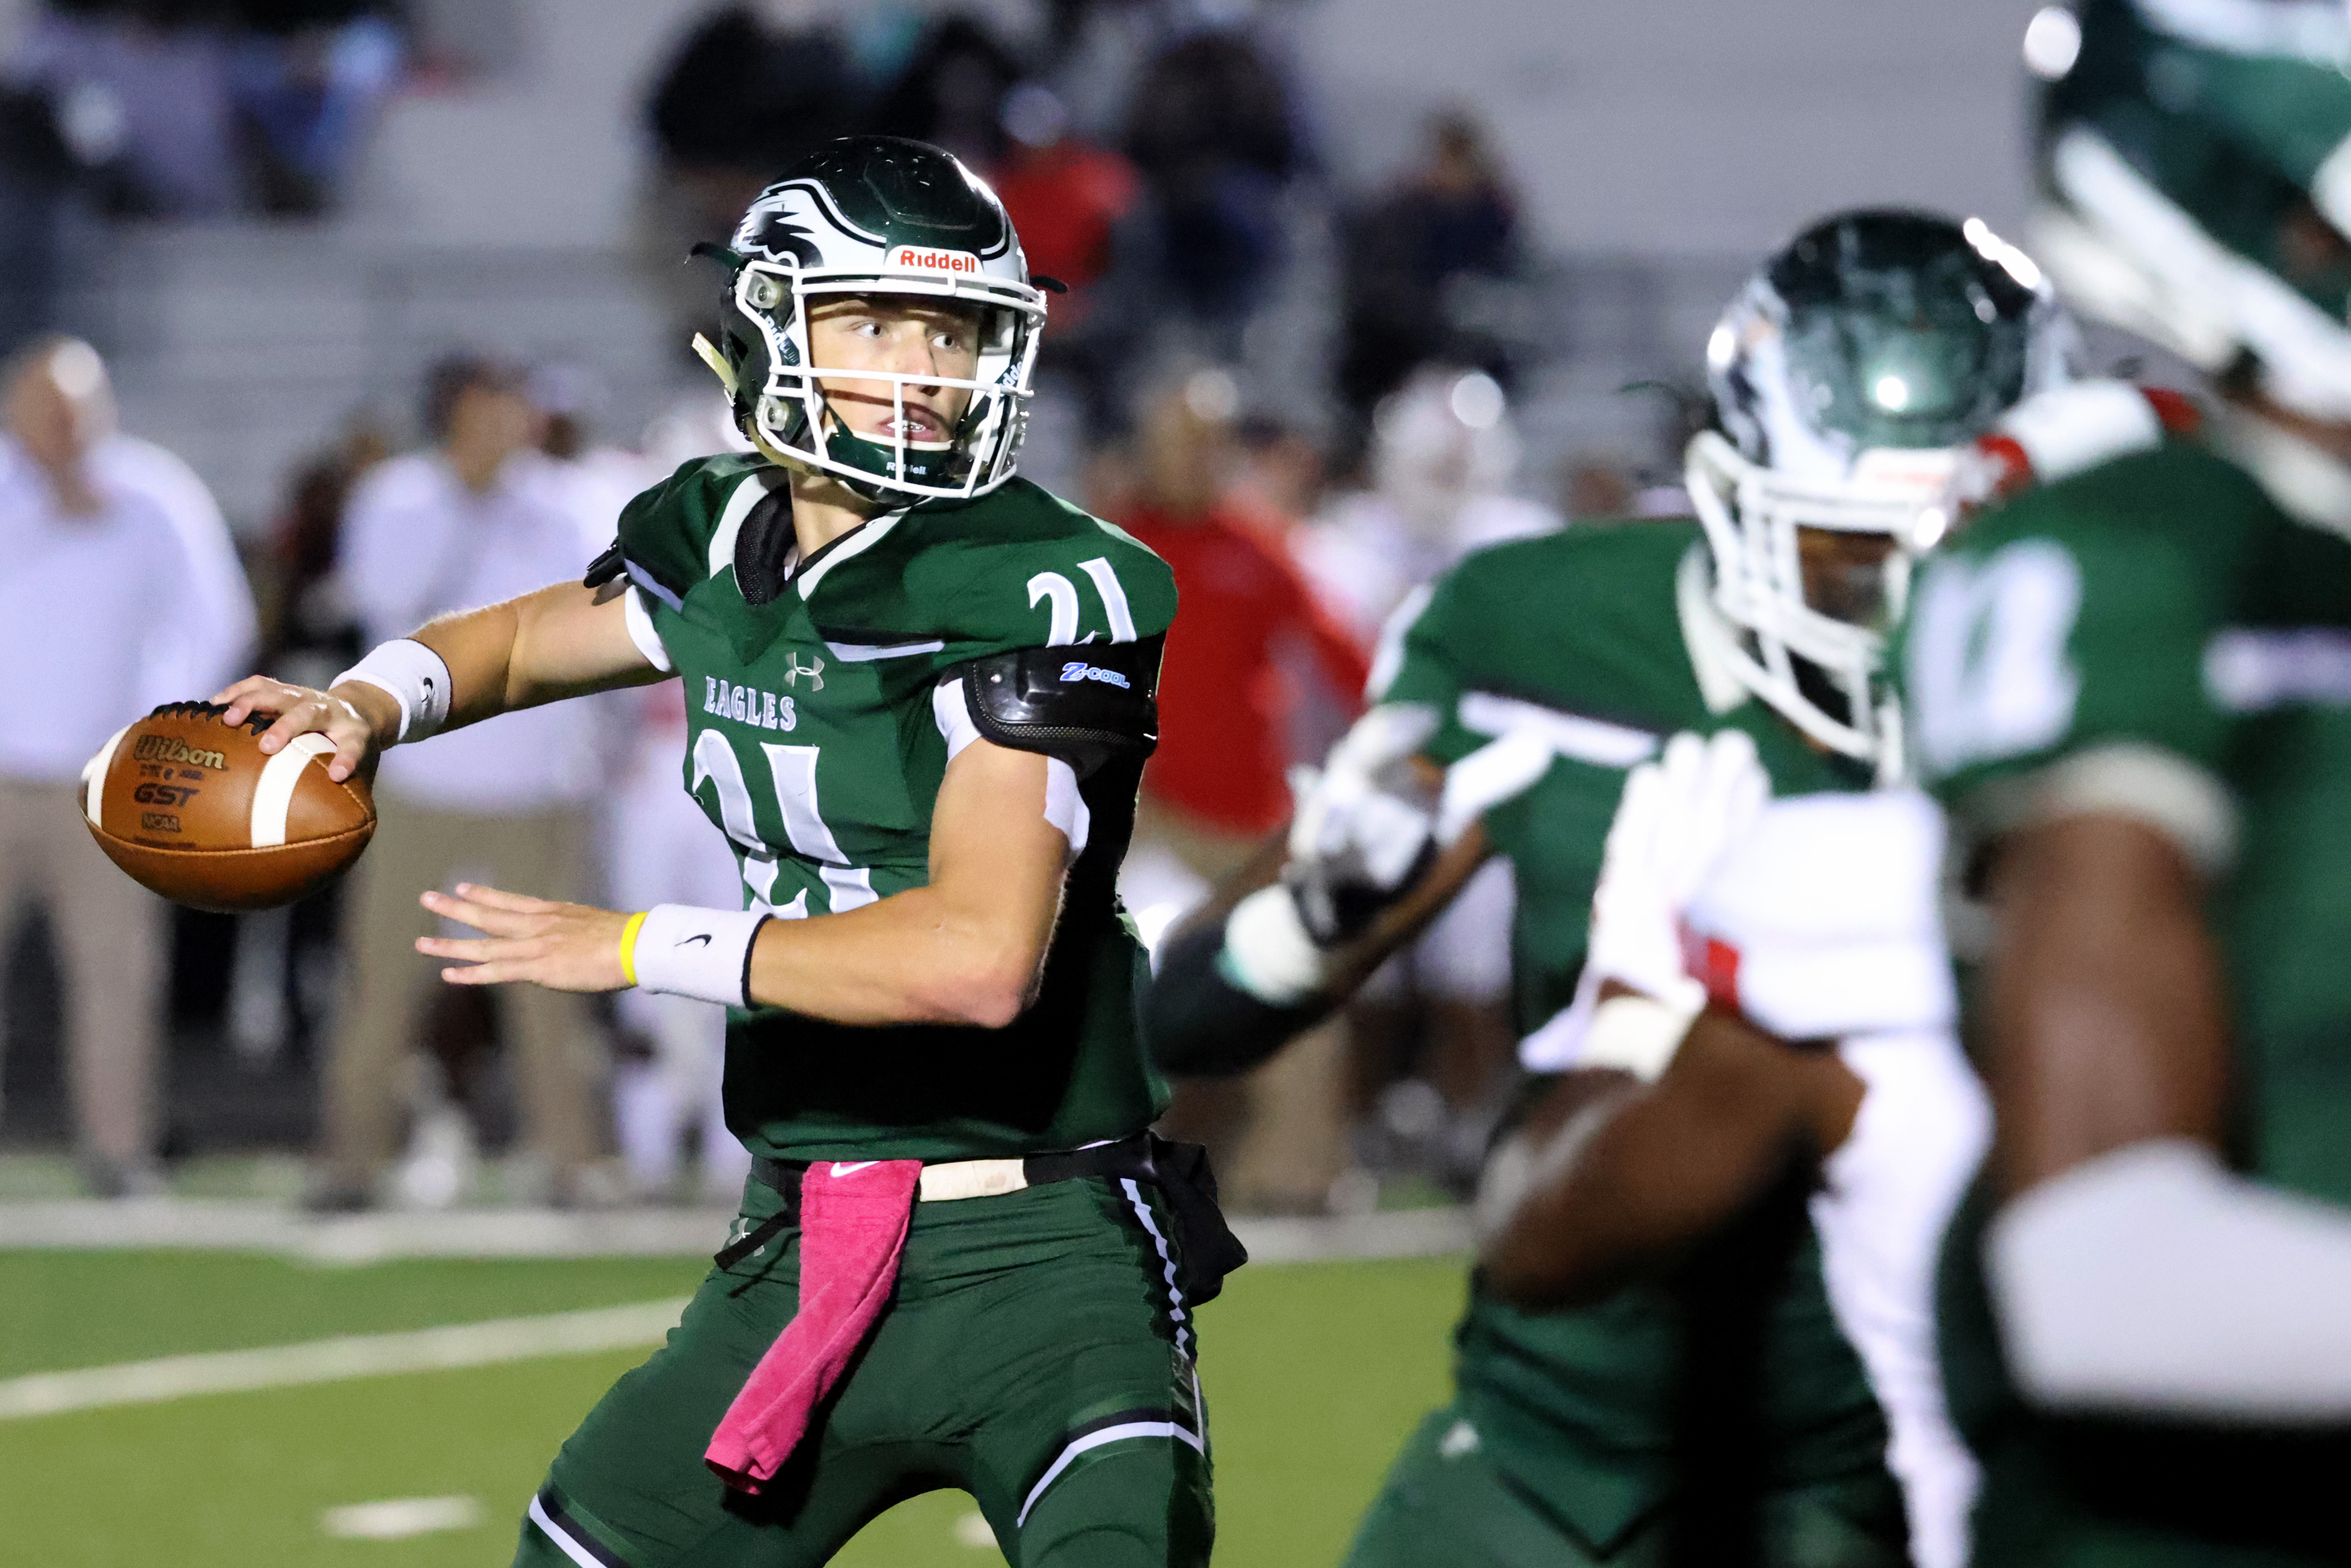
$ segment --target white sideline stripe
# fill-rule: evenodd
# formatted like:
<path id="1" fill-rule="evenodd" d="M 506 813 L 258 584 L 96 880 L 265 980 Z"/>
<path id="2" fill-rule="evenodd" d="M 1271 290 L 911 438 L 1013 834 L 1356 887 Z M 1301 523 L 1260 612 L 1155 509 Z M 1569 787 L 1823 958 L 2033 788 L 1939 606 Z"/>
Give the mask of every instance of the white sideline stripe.
<path id="1" fill-rule="evenodd" d="M 111 758 L 129 726 L 125 726 L 112 734 L 83 770 L 85 815 L 92 826 L 103 828 L 102 815 L 104 786 Z"/>
<path id="2" fill-rule="evenodd" d="M 440 1213 L 382 1213 L 319 1218 L 268 1201 L 191 1198 L 121 1200 L 63 1199 L 0 1203 L 0 1249 L 131 1250 L 154 1249 L 243 1251 L 287 1257 L 316 1265 L 354 1266 L 407 1258 L 706 1257 L 725 1244 L 733 1211 L 655 1209 L 589 1212 L 535 1209 L 486 1209 Z M 1233 1229 L 1256 1261 L 1269 1264 L 1441 1256 L 1471 1250 L 1475 1239 L 1466 1209 L 1444 1207 L 1346 1217 L 1233 1218 Z"/>
<path id="3" fill-rule="evenodd" d="M 1164 1437 L 1178 1439 L 1205 1454 L 1203 1441 L 1188 1429 L 1174 1422 L 1135 1422 L 1104 1428 L 1074 1440 L 1062 1450 L 1026 1499 L 1015 1523 L 1022 1526 L 1040 1497 L 1079 1456 L 1108 1443 L 1130 1438 Z"/>
<path id="4" fill-rule="evenodd" d="M 392 1500 L 332 1508 L 321 1513 L 320 1531 L 333 1539 L 399 1540 L 431 1533 L 475 1528 L 485 1521 L 486 1513 L 479 1500 L 470 1496 L 447 1496 Z"/>
<path id="5" fill-rule="evenodd" d="M 558 1548 L 581 1568 L 606 1568 L 603 1564 L 558 1525 L 546 1512 L 538 1498 L 535 1493 L 528 1508 L 528 1516 Z"/>
<path id="6" fill-rule="evenodd" d="M 264 765 L 252 796 L 248 843 L 255 848 L 280 846 L 286 842 L 291 800 L 302 773 L 312 758 L 334 753 L 335 744 L 324 735 L 313 732 L 298 736 Z"/>
<path id="7" fill-rule="evenodd" d="M 204 1396 L 264 1390 L 371 1376 L 472 1367 L 659 1343 L 679 1321 L 687 1301 L 683 1298 L 570 1312 L 498 1320 L 384 1334 L 343 1337 L 239 1351 L 193 1354 L 24 1376 L 0 1383 L 0 1421 Z"/>

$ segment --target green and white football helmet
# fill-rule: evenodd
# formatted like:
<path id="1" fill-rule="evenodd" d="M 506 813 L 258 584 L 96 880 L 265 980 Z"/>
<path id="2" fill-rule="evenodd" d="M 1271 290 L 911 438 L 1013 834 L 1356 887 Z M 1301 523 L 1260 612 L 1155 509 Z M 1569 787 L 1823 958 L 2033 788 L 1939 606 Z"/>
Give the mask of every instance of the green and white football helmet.
<path id="1" fill-rule="evenodd" d="M 1699 433 L 1686 450 L 1686 486 L 1712 553 L 1711 601 L 1730 632 L 1718 652 L 1736 680 L 1823 746 L 1892 771 L 1899 768 L 1899 716 L 1881 677 L 1886 632 L 1904 610 L 1911 561 L 1943 533 L 1962 451 L 2019 400 L 2070 376 L 2074 334 L 2033 262 L 1980 222 L 1901 210 L 1861 209 L 1836 214 L 1809 228 L 1767 261 L 1727 309 L 1708 341 L 1708 371 L 1719 428 Z M 1821 548 L 1813 534 L 1873 537 L 1882 548 Z M 1807 545 L 1819 559 L 1808 578 Z"/>
<path id="2" fill-rule="evenodd" d="M 2339 0 L 2085 0 L 2076 11 L 2052 5 L 2034 17 L 2025 38 L 2025 63 L 2043 81 L 2035 162 L 2041 204 L 2029 238 L 2071 304 L 2158 343 L 2210 373 L 2242 376 L 2283 407 L 2321 420 L 2351 421 L 2351 10 Z"/>
<path id="3" fill-rule="evenodd" d="M 995 489 L 1013 475 L 1026 423 L 1031 373 L 1046 306 L 1003 205 L 987 185 L 951 154 L 925 143 L 894 137 L 856 136 L 831 141 L 800 158 L 751 204 L 727 247 L 701 247 L 729 268 L 719 340 L 696 338 L 696 349 L 729 388 L 737 423 L 755 444 L 778 462 L 838 476 L 871 499 L 969 498 Z M 856 371 L 812 363 L 809 326 L 810 305 L 826 296 L 927 296 L 976 307 L 980 321 L 977 364 L 969 379 Z M 888 441 L 860 436 L 830 407 L 820 380 L 887 383 L 898 406 Z M 907 384 L 965 388 L 970 405 L 943 442 L 908 439 L 904 400 Z"/>

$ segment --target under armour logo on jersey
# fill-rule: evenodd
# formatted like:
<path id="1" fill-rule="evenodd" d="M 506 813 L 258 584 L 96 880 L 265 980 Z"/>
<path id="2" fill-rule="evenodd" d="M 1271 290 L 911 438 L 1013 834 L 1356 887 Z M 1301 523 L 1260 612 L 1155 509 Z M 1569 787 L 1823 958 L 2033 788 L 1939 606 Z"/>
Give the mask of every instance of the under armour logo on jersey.
<path id="1" fill-rule="evenodd" d="M 731 1222 L 722 1251 L 737 1245 L 747 1239 L 755 1228 L 754 1222 L 747 1218 L 737 1217 Z M 763 1245 L 749 1255 L 756 1257 L 766 1250 Z"/>
<path id="2" fill-rule="evenodd" d="M 787 685 L 797 688 L 803 676 L 809 681 L 809 692 L 821 692 L 824 688 L 823 668 L 825 661 L 820 656 L 812 656 L 810 663 L 803 666 L 797 653 L 788 653 L 784 678 Z"/>

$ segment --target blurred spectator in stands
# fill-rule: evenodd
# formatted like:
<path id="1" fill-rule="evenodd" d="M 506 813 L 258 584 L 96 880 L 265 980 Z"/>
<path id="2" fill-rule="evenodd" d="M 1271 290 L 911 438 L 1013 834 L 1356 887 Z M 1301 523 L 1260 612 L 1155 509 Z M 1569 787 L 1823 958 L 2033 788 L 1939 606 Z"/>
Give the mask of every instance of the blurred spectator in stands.
<path id="1" fill-rule="evenodd" d="M 1369 644 L 1409 591 L 1435 579 L 1470 551 L 1494 543 L 1555 530 L 1562 519 L 1552 508 L 1511 494 L 1521 450 L 1502 389 L 1482 371 L 1428 365 L 1379 404 L 1368 463 L 1371 488 L 1340 494 L 1290 539 L 1293 555 L 1326 601 L 1341 612 L 1357 636 Z"/>
<path id="2" fill-rule="evenodd" d="M 560 899 L 580 899 L 590 888 L 592 807 L 601 784 L 594 711 L 580 703 L 551 705 L 387 754 L 377 779 L 377 841 L 350 879 L 352 983 L 326 1076 L 324 1161 L 311 1201 L 332 1209 L 369 1204 L 402 1123 L 415 1007 L 436 966 L 413 952 L 413 940 L 434 928 L 416 902 L 420 890 L 468 879 Z M 537 449 L 542 423 L 518 371 L 490 360 L 459 355 L 428 373 L 423 421 L 435 445 L 379 465 L 355 486 L 344 531 L 340 574 L 368 644 L 405 634 L 434 614 L 497 601 L 576 576 L 610 538 L 590 531 L 560 504 Z M 602 1067 L 590 1013 L 580 998 L 525 987 L 497 997 L 528 1151 L 546 1163 L 558 1202 L 593 1198 L 604 1123 L 598 1093 Z M 455 1110 L 425 1093 L 414 1153 L 394 1185 L 410 1202 L 451 1202 L 460 1195 L 472 1154 Z"/>
<path id="3" fill-rule="evenodd" d="M 36 14 L 7 70 L 14 82 L 43 91 L 53 106 L 63 139 L 87 171 L 102 209 L 126 215 L 206 218 L 237 211 L 242 195 L 229 85 L 230 38 L 199 0 L 118 0 L 114 5 L 80 1 L 47 5 Z"/>
<path id="4" fill-rule="evenodd" d="M 999 112 L 1005 98 L 1020 78 L 1020 68 L 1008 50 L 977 18 L 953 14 L 931 25 L 900 74 L 873 106 L 867 128 L 875 133 L 906 137 L 943 147 L 988 179 L 993 177 L 1006 150 L 1008 138 Z"/>
<path id="5" fill-rule="evenodd" d="M 1624 517 L 1632 513 L 1635 493 L 1634 477 L 1625 465 L 1613 455 L 1587 452 L 1573 454 L 1561 463 L 1558 475 L 1558 489 L 1562 512 L 1571 520 Z"/>
<path id="6" fill-rule="evenodd" d="M 1509 1013 L 1509 954 L 1515 898 L 1510 866 L 1499 858 L 1480 870 L 1429 929 L 1373 977 L 1348 1010 L 1349 1107 L 1362 1192 L 1375 1195 L 1377 1176 L 1416 1167 L 1467 1197 L 1515 1075 L 1515 1036 Z M 1421 369 L 1376 409 L 1365 489 L 1341 493 L 1289 539 L 1295 557 L 1321 592 L 1364 638 L 1381 638 L 1372 680 L 1380 682 L 1400 653 L 1401 627 L 1433 580 L 1475 549 L 1555 530 L 1562 521 L 1552 509 L 1512 494 L 1521 448 L 1501 388 L 1482 371 L 1431 365 Z"/>
<path id="7" fill-rule="evenodd" d="M 1343 339 L 1336 389 L 1343 403 L 1361 413 L 1371 410 L 1423 362 L 1440 359 L 1499 372 L 1503 369 L 1497 346 L 1451 320 L 1448 286 L 1464 277 L 1501 278 L 1517 265 L 1517 204 L 1482 127 L 1468 113 L 1456 110 L 1429 119 L 1421 159 L 1384 194 L 1346 216 L 1343 224 Z"/>
<path id="8" fill-rule="evenodd" d="M 254 204 L 265 213 L 313 215 L 332 207 L 387 97 L 400 82 L 405 41 L 389 15 L 389 0 L 242 0 L 236 10 L 244 26 L 230 53 L 227 74 Z"/>
<path id="9" fill-rule="evenodd" d="M 1203 871 L 1214 875 L 1236 862 L 1290 810 L 1282 725 L 1295 690 L 1281 667 L 1286 654 L 1302 652 L 1323 680 L 1352 703 L 1362 689 L 1367 667 L 1364 648 L 1327 615 L 1302 577 L 1255 519 L 1237 507 L 1228 490 L 1237 467 L 1234 432 L 1239 393 L 1228 371 L 1206 368 L 1174 380 L 1146 401 L 1128 492 L 1112 502 L 1112 517 L 1167 560 L 1175 573 L 1185 615 L 1168 643 L 1160 690 L 1161 743 L 1144 778 L 1147 813 L 1197 844 Z"/>
<path id="10" fill-rule="evenodd" d="M 7 436 L 0 439 L 0 551 L 8 559 L 12 612 L 0 625 L 0 661 L 32 690 L 64 695 L 22 706 L 0 738 L 0 916 L 12 922 L 29 901 L 45 907 L 67 997 L 68 1065 L 82 1176 L 92 1191 L 110 1197 L 158 1189 L 159 1073 L 164 905 L 117 871 L 82 833 L 68 829 L 80 768 L 117 727 L 162 703 L 200 697 L 225 684 L 252 652 L 253 606 L 221 517 L 200 481 L 172 454 L 117 434 L 106 367 L 88 343 L 52 337 L 28 345 L 5 366 Z"/>
<path id="11" fill-rule="evenodd" d="M 710 274 L 684 263 L 695 243 L 726 241 L 752 199 L 794 155 L 815 142 L 862 129 L 862 107 L 849 57 L 831 27 L 789 22 L 782 5 L 721 5 L 690 29 L 661 70 L 645 109 L 658 163 L 642 194 L 638 227 L 641 264 L 682 329 L 675 336 L 682 355 L 693 331 L 707 329 L 717 290 Z"/>
<path id="12" fill-rule="evenodd" d="M 62 135 L 50 90 L 43 82 L 19 80 L 12 68 L 0 73 L 0 354 L 10 353 L 57 323 L 57 296 L 63 274 L 63 226 L 68 203 L 81 166 Z"/>
<path id="13" fill-rule="evenodd" d="M 1290 722 L 1303 665 L 1351 712 L 1367 672 L 1364 651 L 1326 615 L 1278 541 L 1231 501 L 1238 390 L 1228 372 L 1207 368 L 1172 379 L 1147 401 L 1139 427 L 1139 449 L 1107 514 L 1170 563 L 1183 610 L 1165 648 L 1159 695 L 1161 745 L 1146 768 L 1126 881 L 1140 891 L 1152 879 L 1172 887 L 1180 874 L 1212 883 L 1234 869 L 1288 816 Z M 1340 1165 L 1339 1047 L 1335 1034 L 1299 1044 L 1245 1079 L 1182 1087 L 1169 1125 L 1212 1145 L 1228 1197 L 1241 1209 L 1310 1210 L 1322 1207 Z"/>
<path id="14" fill-rule="evenodd" d="M 541 453 L 549 459 L 543 475 L 584 534 L 607 545 L 615 538 L 620 512 L 633 497 L 667 476 L 675 465 L 663 465 L 645 455 L 599 438 L 595 415 L 605 395 L 601 381 L 582 366 L 560 361 L 540 366 L 530 377 L 528 392 L 542 418 Z"/>
<path id="15" fill-rule="evenodd" d="M 1304 160 L 1289 87 L 1259 46 L 1241 30 L 1194 32 L 1161 52 L 1144 67 L 1128 108 L 1124 151 L 1147 182 L 1155 233 L 1155 269 L 1170 298 L 1203 331 L 1207 350 L 1227 359 L 1238 358 L 1240 329 L 1270 291 L 1284 256 L 1284 199 Z"/>
<path id="16" fill-rule="evenodd" d="M 1098 444 L 1118 429 L 1128 392 L 1122 378 L 1139 344 L 1149 310 L 1135 298 L 1133 256 L 1121 256 L 1128 220 L 1142 197 L 1141 180 L 1125 158 L 1073 134 L 1062 100 L 1044 86 L 1031 81 L 1013 88 L 1003 99 L 1000 116 L 1006 145 L 993 183 L 1019 233 L 1032 275 L 1051 278 L 1067 288 L 1050 301 L 1050 329 L 1040 341 L 1039 375 L 1049 385 L 1057 378 L 1067 378 L 1080 404 L 1086 437 Z"/>
<path id="17" fill-rule="evenodd" d="M 1286 539 L 1292 530 L 1320 512 L 1331 476 L 1322 445 L 1301 428 L 1278 416 L 1259 413 L 1242 419 L 1235 429 L 1241 464 L 1230 490 L 1237 503 L 1259 517 L 1266 528 Z"/>
<path id="18" fill-rule="evenodd" d="M 388 455 L 388 444 L 372 421 L 357 418 L 335 444 L 301 464 L 290 480 L 287 502 L 271 528 L 261 589 L 263 636 L 258 668 L 296 684 L 322 687 L 362 653 L 360 629 L 336 570 L 348 497 L 359 476 Z M 341 962 L 342 883 L 337 883 L 293 906 L 246 915 L 236 924 L 227 1014 L 229 1043 L 239 1062 L 256 1070 L 323 1040 L 332 1016 Z"/>

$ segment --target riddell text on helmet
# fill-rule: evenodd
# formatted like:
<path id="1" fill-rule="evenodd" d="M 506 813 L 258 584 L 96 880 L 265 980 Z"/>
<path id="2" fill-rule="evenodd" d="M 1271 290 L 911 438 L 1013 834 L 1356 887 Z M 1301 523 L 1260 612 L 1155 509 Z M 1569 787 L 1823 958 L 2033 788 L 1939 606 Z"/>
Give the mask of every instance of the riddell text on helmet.
<path id="1" fill-rule="evenodd" d="M 893 248 L 887 256 L 887 265 L 893 267 L 959 273 L 978 273 L 982 268 L 977 256 L 964 251 L 925 248 L 901 245 Z"/>

